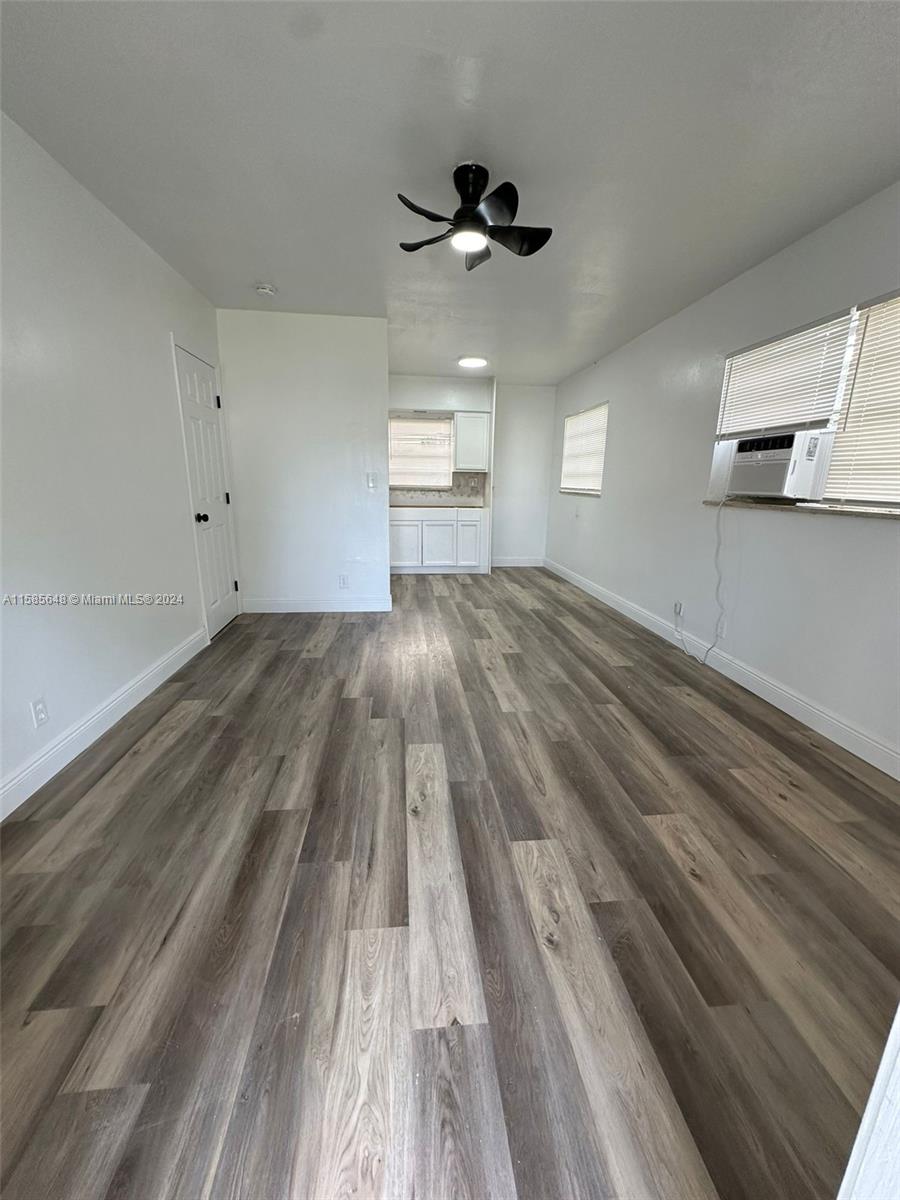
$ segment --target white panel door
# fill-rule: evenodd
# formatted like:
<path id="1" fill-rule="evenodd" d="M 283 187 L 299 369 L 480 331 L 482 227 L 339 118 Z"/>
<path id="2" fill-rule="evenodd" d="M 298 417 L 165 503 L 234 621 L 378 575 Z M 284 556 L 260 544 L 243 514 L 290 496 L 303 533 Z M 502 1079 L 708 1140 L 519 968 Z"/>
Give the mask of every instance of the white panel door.
<path id="1" fill-rule="evenodd" d="M 457 526 L 455 515 L 453 519 L 431 519 L 422 521 L 422 566 L 449 566 L 456 565 L 456 536 Z"/>
<path id="2" fill-rule="evenodd" d="M 237 613 L 236 576 L 231 535 L 221 411 L 217 404 L 216 374 L 213 367 L 180 347 L 176 347 L 176 370 L 184 430 L 192 508 L 191 517 L 195 527 L 202 593 L 209 635 L 214 637 Z"/>
<path id="3" fill-rule="evenodd" d="M 400 566 L 419 566 L 422 562 L 422 522 L 413 520 L 405 521 L 392 521 L 390 523 L 390 563 L 391 567 Z"/>
<path id="4" fill-rule="evenodd" d="M 457 565 L 462 566 L 468 566 L 475 567 L 480 566 L 480 537 L 481 523 L 480 519 L 468 519 L 460 517 L 457 529 Z"/>
<path id="5" fill-rule="evenodd" d="M 489 471 L 489 461 L 490 414 L 481 412 L 456 412 L 455 417 L 455 452 L 454 461 L 456 471 Z"/>

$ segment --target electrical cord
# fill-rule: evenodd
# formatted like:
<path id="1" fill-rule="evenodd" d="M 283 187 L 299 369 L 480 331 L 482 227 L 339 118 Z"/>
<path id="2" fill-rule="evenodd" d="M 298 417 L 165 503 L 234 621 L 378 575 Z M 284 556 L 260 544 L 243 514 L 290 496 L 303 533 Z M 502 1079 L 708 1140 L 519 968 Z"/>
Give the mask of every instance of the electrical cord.
<path id="1" fill-rule="evenodd" d="M 714 563 L 716 575 L 715 597 L 718 610 L 713 640 L 702 656 L 691 653 L 686 645 L 683 629 L 676 615 L 675 630 L 685 654 L 703 665 L 707 665 L 709 656 L 720 642 L 726 613 L 724 605 L 723 592 L 724 581 L 721 566 L 722 536 L 722 513 L 727 497 L 727 492 L 717 505 L 715 522 L 716 532 L 716 543 L 714 555 Z"/>

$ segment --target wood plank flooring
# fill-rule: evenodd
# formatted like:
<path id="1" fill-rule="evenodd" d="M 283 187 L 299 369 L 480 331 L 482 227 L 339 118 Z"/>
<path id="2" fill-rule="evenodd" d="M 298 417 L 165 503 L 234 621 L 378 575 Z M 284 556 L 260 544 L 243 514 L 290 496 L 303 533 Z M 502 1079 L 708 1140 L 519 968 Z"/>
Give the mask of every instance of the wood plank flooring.
<path id="1" fill-rule="evenodd" d="M 2 828 L 2 1185 L 10 1200 L 776 1200 L 833 1200 L 900 994 L 900 790 L 897 783 L 546 571 L 507 568 L 488 576 L 397 576 L 392 614 L 245 615 L 9 818 Z"/>

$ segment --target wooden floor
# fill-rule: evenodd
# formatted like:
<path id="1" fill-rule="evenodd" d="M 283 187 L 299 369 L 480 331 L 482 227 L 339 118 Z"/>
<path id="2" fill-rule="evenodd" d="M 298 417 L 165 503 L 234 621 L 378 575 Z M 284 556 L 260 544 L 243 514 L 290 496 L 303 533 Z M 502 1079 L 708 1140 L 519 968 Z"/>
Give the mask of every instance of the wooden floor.
<path id="1" fill-rule="evenodd" d="M 8 819 L 3 828 L 3 1163 L 5 1200 L 513 1200 L 833 1200 L 898 999 L 900 823 L 896 783 L 551 574 L 530 568 L 477 576 L 397 577 L 393 614 L 245 616 Z"/>

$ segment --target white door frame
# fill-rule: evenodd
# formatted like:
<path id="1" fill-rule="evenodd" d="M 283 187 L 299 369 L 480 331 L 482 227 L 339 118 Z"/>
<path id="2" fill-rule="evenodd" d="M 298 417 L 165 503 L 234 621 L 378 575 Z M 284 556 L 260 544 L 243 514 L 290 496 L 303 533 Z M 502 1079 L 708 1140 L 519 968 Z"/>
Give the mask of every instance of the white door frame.
<path id="1" fill-rule="evenodd" d="M 191 485 L 189 459 L 176 352 L 179 348 L 201 361 L 214 370 L 216 377 L 217 394 L 221 395 L 221 380 L 218 366 L 177 339 L 175 333 L 170 332 L 172 365 L 175 378 L 175 393 L 182 444 L 184 466 L 191 511 L 195 508 Z M 191 522 L 195 562 L 204 628 L 208 643 L 211 642 L 207 617 L 207 606 L 200 565 L 200 555 L 196 522 Z M 223 404 L 220 413 L 224 466 L 229 495 L 233 495 L 230 440 L 226 411 Z M 227 506 L 227 521 L 229 544 L 236 577 L 240 581 L 239 561 L 234 516 L 234 499 Z M 239 589 L 236 595 L 238 616 L 243 612 L 242 594 Z"/>

